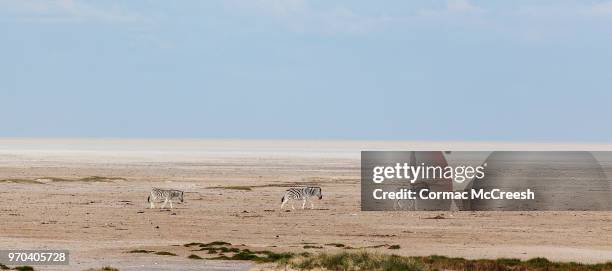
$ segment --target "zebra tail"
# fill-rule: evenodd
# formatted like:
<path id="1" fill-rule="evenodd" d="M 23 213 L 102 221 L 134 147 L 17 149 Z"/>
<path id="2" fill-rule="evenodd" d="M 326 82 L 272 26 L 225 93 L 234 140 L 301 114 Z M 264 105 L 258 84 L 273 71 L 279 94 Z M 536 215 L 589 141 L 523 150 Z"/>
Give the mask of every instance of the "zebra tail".
<path id="1" fill-rule="evenodd" d="M 285 196 L 286 195 L 284 195 L 281 200 L 281 203 L 284 202 Z"/>
<path id="2" fill-rule="evenodd" d="M 147 199 L 147 202 L 150 202 L 150 196 L 151 198 L 150 194 Z"/>

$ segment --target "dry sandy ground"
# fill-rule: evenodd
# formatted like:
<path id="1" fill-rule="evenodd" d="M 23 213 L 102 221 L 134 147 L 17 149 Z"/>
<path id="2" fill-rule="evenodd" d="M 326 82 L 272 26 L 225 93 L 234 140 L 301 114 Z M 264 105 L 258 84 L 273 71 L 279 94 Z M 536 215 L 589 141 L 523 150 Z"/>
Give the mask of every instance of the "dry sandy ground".
<path id="1" fill-rule="evenodd" d="M 70 266 L 38 268 L 42 270 L 78 270 L 109 265 L 125 270 L 246 270 L 253 266 L 247 262 L 207 261 L 188 260 L 186 256 L 193 253 L 181 245 L 191 242 L 224 241 L 248 247 L 280 251 L 303 251 L 304 244 L 325 247 L 308 251 L 339 250 L 323 244 L 340 243 L 354 247 L 394 244 L 402 246 L 400 250 L 376 249 L 406 255 L 429 255 L 433 254 L 475 258 L 515 257 L 524 259 L 538 256 L 565 261 L 598 262 L 612 260 L 612 212 L 361 212 L 359 204 L 359 149 L 532 149 L 610 149 L 610 146 L 538 145 L 487 144 L 465 143 L 353 142 L 306 142 L 270 141 L 48 140 L 0 139 L 0 179 L 17 178 L 33 179 L 46 176 L 73 179 L 90 176 L 123 177 L 126 181 L 100 182 L 56 182 L 33 184 L 0 182 L 0 247 L 18 249 L 50 248 L 71 250 Z M 279 211 L 280 199 L 286 186 L 295 184 L 316 184 L 323 187 L 324 199 L 315 203 L 315 210 Z M 178 188 L 186 191 L 185 203 L 176 205 L 173 211 L 147 208 L 146 197 L 151 187 Z M 134 249 L 176 252 L 179 256 L 165 256 L 125 253 Z M 228 186 L 253 186 L 251 191 L 216 188 Z M 428 219 L 440 214 L 446 219 Z"/>

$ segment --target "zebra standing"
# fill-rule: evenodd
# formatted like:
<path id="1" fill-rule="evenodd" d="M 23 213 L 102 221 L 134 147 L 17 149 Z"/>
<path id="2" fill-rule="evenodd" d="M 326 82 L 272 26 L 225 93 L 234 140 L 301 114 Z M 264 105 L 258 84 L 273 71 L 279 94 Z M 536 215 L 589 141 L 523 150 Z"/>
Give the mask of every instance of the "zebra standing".
<path id="1" fill-rule="evenodd" d="M 302 210 L 304 209 L 307 201 L 310 200 L 311 205 L 311 209 L 314 209 L 314 205 L 310 197 L 317 197 L 320 201 L 322 198 L 322 192 L 321 187 L 301 187 L 297 188 L 291 188 L 286 191 L 283 196 L 281 200 L 281 211 L 284 206 L 288 201 L 292 200 L 303 200 Z M 295 209 L 292 201 L 291 205 L 293 210 Z"/>
<path id="2" fill-rule="evenodd" d="M 407 202 L 407 210 L 411 211 L 415 211 L 419 210 L 417 204 L 418 199 L 397 199 L 393 206 L 394 210 L 403 209 L 404 207 L 401 203 L 402 200 Z M 429 190 L 430 188 L 428 183 L 424 182 L 417 182 L 408 187 L 403 187 L 399 189 L 405 188 L 410 189 L 416 193 L 416 195 L 419 195 L 422 190 Z M 398 208 L 395 207 L 397 206 Z"/>
<path id="3" fill-rule="evenodd" d="M 173 208 L 172 204 L 172 200 L 175 199 L 179 200 L 181 203 L 185 201 L 183 196 L 184 192 L 179 190 L 166 189 L 152 188 L 149 196 L 147 200 L 150 204 L 150 208 L 153 209 L 154 207 L 154 202 L 158 202 L 165 201 L 161 207 L 163 209 L 168 201 L 170 203 L 170 208 Z"/>

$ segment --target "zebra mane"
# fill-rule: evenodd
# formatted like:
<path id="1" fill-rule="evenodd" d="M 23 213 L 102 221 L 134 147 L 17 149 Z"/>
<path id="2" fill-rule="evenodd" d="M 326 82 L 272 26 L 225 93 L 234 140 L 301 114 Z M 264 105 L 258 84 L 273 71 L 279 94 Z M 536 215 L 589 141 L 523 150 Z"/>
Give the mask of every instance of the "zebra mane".
<path id="1" fill-rule="evenodd" d="M 322 191 L 321 187 L 317 186 L 307 186 L 307 189 L 310 189 L 317 192 L 314 193 L 320 193 L 318 194 L 322 193 Z"/>

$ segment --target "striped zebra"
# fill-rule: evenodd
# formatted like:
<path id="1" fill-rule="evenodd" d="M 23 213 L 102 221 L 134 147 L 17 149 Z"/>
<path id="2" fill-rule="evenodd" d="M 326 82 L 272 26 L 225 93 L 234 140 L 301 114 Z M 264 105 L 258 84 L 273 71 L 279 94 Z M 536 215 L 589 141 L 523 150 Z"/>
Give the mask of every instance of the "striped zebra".
<path id="1" fill-rule="evenodd" d="M 163 201 L 164 202 L 161 208 L 165 208 L 166 203 L 170 202 L 170 208 L 173 208 L 172 204 L 172 200 L 175 199 L 179 200 L 181 203 L 185 201 L 183 196 L 184 192 L 179 190 L 166 189 L 152 188 L 149 196 L 147 200 L 150 204 L 150 208 L 153 209 L 154 207 L 154 202 L 159 202 Z"/>
<path id="2" fill-rule="evenodd" d="M 416 211 L 419 210 L 417 204 L 418 199 L 397 199 L 393 206 L 394 210 L 400 210 L 404 209 L 404 206 L 402 206 L 401 201 L 405 201 L 406 203 L 405 208 L 406 206 L 406 210 L 412 211 Z M 410 189 L 415 192 L 417 196 L 419 195 L 422 190 L 429 190 L 430 188 L 428 183 L 422 182 L 417 182 L 408 187 L 404 187 L 400 188 L 400 190 L 403 188 Z"/>
<path id="3" fill-rule="evenodd" d="M 283 196 L 281 200 L 281 211 L 284 206 L 288 201 L 292 200 L 303 200 L 302 210 L 304 209 L 307 201 L 310 201 L 311 205 L 311 209 L 314 209 L 314 205 L 311 199 L 309 198 L 314 197 L 318 197 L 319 200 L 322 199 L 322 192 L 321 187 L 301 187 L 297 188 L 291 188 L 286 191 Z M 293 210 L 295 209 L 292 201 L 291 205 Z"/>

